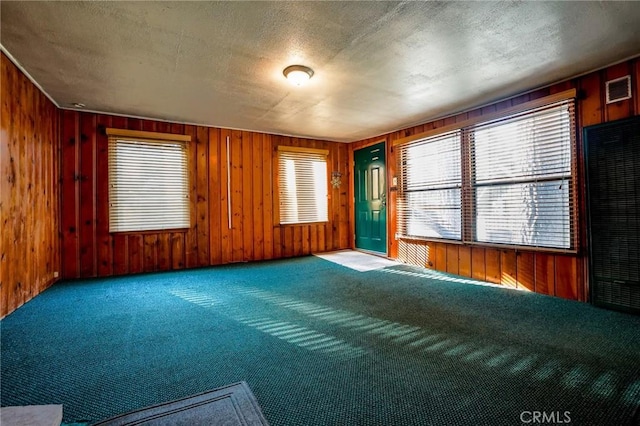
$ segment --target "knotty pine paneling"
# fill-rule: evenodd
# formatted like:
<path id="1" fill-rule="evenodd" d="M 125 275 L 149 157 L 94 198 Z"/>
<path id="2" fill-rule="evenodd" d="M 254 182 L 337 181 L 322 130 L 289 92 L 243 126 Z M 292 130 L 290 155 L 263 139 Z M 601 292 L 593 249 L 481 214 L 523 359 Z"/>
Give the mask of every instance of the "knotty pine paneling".
<path id="1" fill-rule="evenodd" d="M 56 279 L 54 274 L 60 271 L 58 228 L 59 206 L 58 195 L 58 116 L 56 107 L 24 75 L 2 52 L 0 62 L 1 98 L 0 143 L 0 318 L 4 317 L 49 287 Z"/>
<path id="2" fill-rule="evenodd" d="M 388 241 L 388 256 L 405 262 L 495 283 L 575 300 L 587 301 L 588 295 L 588 252 L 586 226 L 584 163 L 582 144 L 582 129 L 587 126 L 625 118 L 640 114 L 640 58 L 636 58 L 581 77 L 541 89 L 525 93 L 456 115 L 431 121 L 402 130 L 349 144 L 349 157 L 353 160 L 353 151 L 386 140 L 387 147 Z M 391 185 L 392 179 L 396 175 L 397 159 L 392 145 L 395 140 L 471 118 L 485 115 L 571 88 L 579 90 L 576 110 L 577 132 L 576 150 L 578 158 L 577 180 L 578 196 L 577 202 L 580 246 L 578 254 L 561 254 L 497 248 L 478 245 L 469 246 L 439 242 L 395 240 L 397 218 L 395 213 L 396 191 Z M 605 82 L 628 74 L 632 76 L 632 99 L 607 105 L 605 101 Z M 352 219 L 349 225 L 350 235 L 349 244 L 354 248 L 354 223 Z M 354 217 L 352 201 L 347 209 L 350 219 Z M 350 200 L 353 200 L 353 182 L 349 182 Z"/>
<path id="3" fill-rule="evenodd" d="M 60 142 L 62 151 L 61 170 L 61 213 L 62 277 L 67 278 L 81 278 L 173 270 L 229 263 L 297 256 L 349 247 L 348 184 L 349 180 L 348 145 L 339 143 L 287 137 L 259 133 L 162 122 L 65 110 L 61 112 Z M 191 228 L 183 231 L 126 233 L 112 234 L 108 232 L 108 164 L 107 151 L 108 139 L 103 131 L 106 127 L 191 135 L 192 139 L 189 147 L 191 216 Z M 275 177 L 278 144 L 328 149 L 329 174 L 336 170 L 343 175 L 340 188 L 329 188 L 330 221 L 321 224 L 281 226 L 274 220 L 277 204 Z M 231 187 L 228 193 L 227 154 L 230 160 Z"/>

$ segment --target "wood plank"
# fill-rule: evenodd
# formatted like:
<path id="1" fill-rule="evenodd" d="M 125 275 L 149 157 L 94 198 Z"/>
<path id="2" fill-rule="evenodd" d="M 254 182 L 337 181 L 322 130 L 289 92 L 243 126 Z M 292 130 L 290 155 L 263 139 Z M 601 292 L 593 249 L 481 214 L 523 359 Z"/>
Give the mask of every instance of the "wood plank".
<path id="1" fill-rule="evenodd" d="M 273 234 L 274 217 L 273 194 L 274 190 L 272 178 L 272 167 L 273 163 L 272 154 L 273 150 L 271 138 L 269 135 L 262 134 L 262 169 L 263 167 L 262 177 L 263 219 L 264 259 L 270 259 L 274 257 L 274 239 Z"/>
<path id="2" fill-rule="evenodd" d="M 550 89 L 549 87 L 545 87 L 533 91 L 529 93 L 530 101 L 546 97 L 550 95 Z"/>
<path id="3" fill-rule="evenodd" d="M 513 106 L 512 101 L 511 99 L 505 99 L 507 100 L 503 100 L 496 103 L 495 104 L 496 111 L 499 111 L 507 109 Z"/>
<path id="4" fill-rule="evenodd" d="M 29 163 L 33 157 L 31 150 L 33 146 L 30 136 L 29 125 L 31 104 L 28 92 L 28 81 L 21 79 L 19 83 L 20 91 L 20 103 L 22 107 L 18 111 L 18 143 L 16 151 L 18 154 L 16 182 L 18 190 L 18 197 L 29 206 L 33 206 L 33 202 L 27 189 L 31 182 Z M 13 224 L 16 238 L 13 243 L 17 251 L 22 254 L 20 267 L 13 298 L 14 307 L 20 307 L 25 301 L 31 280 L 31 253 L 25 233 L 25 228 L 30 228 L 29 216 L 23 209 L 19 214 L 13 217 Z"/>
<path id="5" fill-rule="evenodd" d="M 325 244 L 327 250 L 331 251 L 336 249 L 336 245 L 334 244 L 334 240 L 337 236 L 337 229 L 336 225 L 339 218 L 336 205 L 337 203 L 336 198 L 333 193 L 333 191 L 329 191 L 328 208 L 329 220 L 325 227 Z M 328 174 L 330 175 L 332 170 L 335 170 L 336 165 L 335 164 L 336 159 L 334 148 L 329 146 L 322 146 L 329 150 L 329 154 L 327 158 Z"/>
<path id="6" fill-rule="evenodd" d="M 273 189 L 272 195 L 273 199 L 273 216 L 274 220 L 273 237 L 274 241 L 273 248 L 273 254 L 274 258 L 279 258 L 283 256 L 282 244 L 283 234 L 283 230 L 279 222 L 279 211 L 280 207 L 279 200 L 278 171 L 278 159 L 277 150 L 278 146 L 282 144 L 283 136 L 272 135 L 272 149 L 271 156 L 272 173 L 271 178 Z"/>
<path id="7" fill-rule="evenodd" d="M 604 121 L 604 103 L 602 95 L 602 84 L 600 73 L 592 73 L 581 78 L 579 84 L 582 97 L 578 102 L 578 109 L 580 124 L 584 127 L 601 123 Z"/>
<path id="8" fill-rule="evenodd" d="M 323 252 L 328 251 L 327 247 L 326 246 L 326 224 L 322 224 L 317 226 L 318 252 Z"/>
<path id="9" fill-rule="evenodd" d="M 576 257 L 565 255 L 555 255 L 555 273 L 556 295 L 565 299 L 578 300 L 577 278 Z"/>
<path id="10" fill-rule="evenodd" d="M 190 202 L 190 227 L 185 236 L 185 268 L 191 268 L 199 266 L 198 243 L 199 242 L 198 235 L 198 180 L 197 176 L 198 172 L 197 143 L 197 127 L 192 125 L 184 125 L 184 134 L 190 136 L 191 140 L 188 153 L 189 157 L 189 168 Z"/>
<path id="11" fill-rule="evenodd" d="M 223 225 L 220 214 L 222 201 L 221 186 L 221 170 L 222 168 L 220 162 L 224 160 L 220 155 L 220 146 L 223 141 L 220 136 L 220 130 L 215 128 L 209 128 L 209 227 L 209 231 L 210 265 L 216 265 L 222 263 L 221 244 L 221 228 Z"/>
<path id="12" fill-rule="evenodd" d="M 196 140 L 196 156 L 197 160 L 196 175 L 196 191 L 197 195 L 196 210 L 197 265 L 201 267 L 210 265 L 210 255 L 209 226 L 210 222 L 209 207 L 209 186 L 210 182 L 209 169 L 209 128 L 198 125 Z"/>
<path id="13" fill-rule="evenodd" d="M 518 288 L 534 292 L 536 291 L 535 286 L 535 258 L 533 252 L 517 252 L 517 284 Z"/>
<path id="14" fill-rule="evenodd" d="M 232 206 L 232 261 L 236 262 L 244 260 L 243 220 L 243 202 L 242 191 L 243 187 L 242 158 L 242 131 L 232 130 L 230 147 L 231 155 L 231 184 Z"/>
<path id="15" fill-rule="evenodd" d="M 517 288 L 517 258 L 515 250 L 509 250 L 505 249 L 500 252 L 501 266 L 501 276 L 500 283 L 506 286 Z"/>
<path id="16" fill-rule="evenodd" d="M 352 249 L 356 249 L 355 242 L 355 184 L 352 172 L 345 175 L 343 175 L 343 180 L 347 180 L 348 194 L 348 212 L 347 210 L 349 228 L 348 231 L 348 236 L 349 242 L 348 247 Z M 354 143 L 349 144 L 348 157 L 348 168 L 347 166 L 348 173 L 351 169 L 352 165 L 355 165 L 354 160 L 354 152 L 356 148 Z M 312 251 L 314 251 L 314 242 L 312 237 Z M 315 250 L 317 252 L 317 243 L 316 241 Z M 390 194 L 388 190 L 386 194 Z M 389 179 L 388 183 L 392 182 Z"/>
<path id="17" fill-rule="evenodd" d="M 124 275 L 129 273 L 129 260 L 128 239 L 126 234 L 118 233 L 113 235 L 112 241 L 113 247 L 112 246 L 113 258 L 113 269 L 114 275 Z"/>
<path id="18" fill-rule="evenodd" d="M 95 204 L 96 200 L 95 182 L 97 162 L 96 137 L 97 118 L 95 114 L 87 113 L 80 113 L 80 157 L 79 186 L 80 222 L 78 230 L 80 249 L 80 277 L 85 278 L 97 276 L 97 262 L 96 229 L 95 217 L 97 217 Z"/>
<path id="19" fill-rule="evenodd" d="M 282 229 L 282 242 L 281 240 L 282 248 L 282 257 L 291 257 L 294 255 L 293 234 L 293 226 L 285 226 L 280 229 Z"/>
<path id="20" fill-rule="evenodd" d="M 424 266 L 429 269 L 434 269 L 435 267 L 435 243 L 431 242 L 426 242 L 425 245 L 425 262 Z"/>
<path id="21" fill-rule="evenodd" d="M 154 272 L 158 270 L 158 255 L 157 251 L 158 243 L 158 238 L 157 234 L 153 233 L 154 234 L 147 234 L 143 235 L 143 272 Z"/>
<path id="22" fill-rule="evenodd" d="M 435 269 L 439 271 L 446 272 L 447 270 L 447 251 L 446 244 L 437 242 L 439 243 L 435 243 Z"/>
<path id="23" fill-rule="evenodd" d="M 311 251 L 310 246 L 311 245 L 310 238 L 310 228 L 313 226 L 303 226 L 302 229 L 302 248 L 301 253 L 302 255 L 306 255 L 310 254 Z"/>
<path id="24" fill-rule="evenodd" d="M 253 200 L 253 168 L 252 164 L 253 154 L 253 140 L 252 133 L 244 131 L 242 133 L 242 191 L 242 227 L 243 261 L 249 261 L 253 260 L 254 254 L 254 245 L 253 218 L 254 211 Z"/>
<path id="25" fill-rule="evenodd" d="M 309 228 L 309 252 L 312 253 L 317 253 L 318 251 L 318 225 L 311 225 Z"/>
<path id="26" fill-rule="evenodd" d="M 252 155 L 252 202 L 253 222 L 252 226 L 253 246 L 253 253 L 252 260 L 260 260 L 264 258 L 264 239 L 263 190 L 262 182 L 264 165 L 262 160 L 263 150 L 263 141 L 262 134 L 253 132 L 251 135 L 252 139 L 252 147 L 251 151 Z"/>
<path id="27" fill-rule="evenodd" d="M 113 245 L 112 236 L 109 232 L 109 208 L 108 204 L 109 196 L 108 165 L 108 147 L 108 138 L 105 132 L 100 130 L 108 127 L 112 127 L 112 117 L 100 114 L 97 118 L 97 130 L 95 135 L 96 141 L 96 197 L 95 202 L 96 224 L 97 250 L 97 275 L 102 277 L 113 275 Z"/>
<path id="28" fill-rule="evenodd" d="M 171 248 L 172 270 L 178 270 L 186 268 L 185 259 L 185 232 L 175 232 L 171 234 Z"/>
<path id="29" fill-rule="evenodd" d="M 171 123 L 167 122 L 160 121 L 156 121 L 155 124 L 155 131 L 161 133 L 171 133 Z"/>
<path id="30" fill-rule="evenodd" d="M 529 95 L 528 93 L 524 93 L 526 94 L 519 95 L 512 98 L 512 105 L 515 106 L 524 103 L 528 102 L 531 100 Z"/>
<path id="31" fill-rule="evenodd" d="M 585 303 L 588 299 L 588 289 L 585 281 L 588 271 L 585 264 L 589 261 L 583 257 L 575 257 L 575 285 L 577 296 L 577 300 Z"/>
<path id="32" fill-rule="evenodd" d="M 39 155 L 39 143 L 35 140 L 36 124 L 36 118 L 35 91 L 30 83 L 25 81 L 24 86 L 24 95 L 23 100 L 26 104 L 23 114 L 23 129 L 25 137 L 24 142 L 26 142 L 23 150 L 25 157 L 23 172 L 24 190 L 22 199 L 31 207 L 31 212 L 27 211 L 21 220 L 23 225 L 22 233 L 24 253 L 24 270 L 25 274 L 22 283 L 19 304 L 21 305 L 32 298 L 37 285 L 36 254 L 36 239 L 41 238 L 35 223 L 37 217 L 43 217 L 44 213 L 40 207 L 38 198 L 42 195 L 36 193 L 36 188 L 40 186 L 36 174 L 36 162 L 40 160 Z M 30 234 L 31 238 L 26 237 Z"/>
<path id="33" fill-rule="evenodd" d="M 157 235 L 157 271 L 169 271 L 172 267 L 172 260 L 171 253 L 172 255 L 171 244 L 171 233 L 166 232 L 162 232 Z"/>
<path id="34" fill-rule="evenodd" d="M 302 226 L 294 226 L 292 232 L 293 230 L 292 243 L 292 256 L 302 256 L 302 249 L 303 245 L 302 240 Z"/>
<path id="35" fill-rule="evenodd" d="M 475 279 L 485 281 L 486 279 L 486 270 L 485 249 L 482 247 L 473 246 L 471 254 L 471 277 Z"/>
<path id="36" fill-rule="evenodd" d="M 228 169 L 228 160 L 231 154 L 227 149 L 227 141 L 231 142 L 231 131 L 226 129 L 221 129 L 220 134 L 220 222 L 221 256 L 221 263 L 230 263 L 232 256 L 232 239 L 231 230 L 229 224 L 230 220 L 228 215 L 232 214 L 229 208 L 229 199 L 230 189 L 228 183 L 229 177 L 231 172 Z"/>
<path id="37" fill-rule="evenodd" d="M 348 149 L 345 144 L 340 144 L 337 146 L 338 162 L 338 168 L 337 170 L 340 174 L 340 186 L 334 190 L 339 194 L 339 209 L 338 238 L 338 249 L 350 248 L 349 237 L 349 222 L 348 207 L 349 203 L 348 192 L 348 175 L 349 177 Z M 385 194 L 388 194 L 388 185 L 386 185 Z M 385 176 L 385 183 L 389 179 Z M 333 185 L 329 184 L 330 191 Z M 329 176 L 329 180 L 331 180 L 331 173 Z"/>
<path id="38" fill-rule="evenodd" d="M 447 244 L 446 247 L 446 272 L 453 274 L 459 274 L 459 246 L 454 244 Z"/>
<path id="39" fill-rule="evenodd" d="M 140 273 L 144 271 L 144 243 L 142 234 L 131 234 L 126 236 L 128 240 L 129 258 L 129 269 L 128 273 L 133 274 Z"/>
<path id="40" fill-rule="evenodd" d="M 465 277 L 471 277 L 471 271 L 472 267 L 471 260 L 471 248 L 468 246 L 459 246 L 458 251 L 458 274 Z"/>
<path id="41" fill-rule="evenodd" d="M 65 110 L 62 114 L 61 159 L 61 197 L 63 201 L 61 206 L 62 252 L 63 261 L 62 266 L 62 277 L 66 279 L 78 278 L 80 274 L 79 268 L 80 260 L 78 238 L 79 210 L 78 200 L 79 184 L 76 178 L 79 174 L 79 121 L 77 112 Z"/>
<path id="42" fill-rule="evenodd" d="M 16 207 L 14 192 L 15 174 L 15 166 L 12 154 L 12 141 L 14 133 L 15 99 L 13 90 L 17 69 L 9 61 L 4 54 L 0 52 L 0 100 L 1 104 L 0 113 L 0 253 L 0 319 L 12 311 L 9 309 L 10 299 L 10 293 L 9 289 L 15 276 L 14 269 L 13 229 L 11 229 L 10 218 Z"/>
<path id="43" fill-rule="evenodd" d="M 535 253 L 535 288 L 537 293 L 551 295 L 555 295 L 555 255 L 552 255 L 544 253 Z"/>
<path id="44" fill-rule="evenodd" d="M 279 225 L 275 225 L 273 229 L 273 257 L 277 259 L 283 257 L 282 244 L 282 230 Z"/>
<path id="45" fill-rule="evenodd" d="M 498 249 L 490 248 L 485 248 L 485 261 L 486 281 L 499 284 L 501 283 L 502 276 L 501 263 L 501 254 Z"/>
<path id="46" fill-rule="evenodd" d="M 571 81 L 565 81 L 563 82 L 557 83 L 553 85 L 549 88 L 549 91 L 551 95 L 563 92 L 574 88 L 574 83 Z"/>

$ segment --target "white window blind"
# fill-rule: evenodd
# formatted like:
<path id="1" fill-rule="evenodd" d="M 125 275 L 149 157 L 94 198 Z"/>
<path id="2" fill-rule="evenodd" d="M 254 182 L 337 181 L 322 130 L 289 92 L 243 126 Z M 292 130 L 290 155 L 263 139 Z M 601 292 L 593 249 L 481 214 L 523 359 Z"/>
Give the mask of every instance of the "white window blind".
<path id="1" fill-rule="evenodd" d="M 143 231 L 190 228 L 190 213 L 187 144 L 184 140 L 163 140 L 141 139 L 112 135 L 109 139 L 108 155 L 109 179 L 109 210 L 110 232 Z"/>
<path id="2" fill-rule="evenodd" d="M 292 224 L 322 222 L 328 221 L 328 186 L 326 157 L 328 152 L 323 150 L 299 149 L 281 146 L 278 153 L 278 173 L 279 197 L 280 207 L 279 211 L 281 224 Z"/>
<path id="3" fill-rule="evenodd" d="M 467 129 L 470 147 L 470 179 L 467 198 L 466 221 L 472 241 L 512 245 L 568 249 L 574 248 L 574 238 L 572 234 L 574 215 L 574 152 L 573 147 L 575 138 L 574 111 L 574 101 L 570 99 L 500 120 L 477 125 Z"/>
<path id="4" fill-rule="evenodd" d="M 414 143 L 400 146 L 399 154 L 400 168 L 400 177 L 398 197 L 398 230 L 402 237 L 435 238 L 461 240 L 461 154 L 460 131 L 453 132 L 424 139 Z"/>

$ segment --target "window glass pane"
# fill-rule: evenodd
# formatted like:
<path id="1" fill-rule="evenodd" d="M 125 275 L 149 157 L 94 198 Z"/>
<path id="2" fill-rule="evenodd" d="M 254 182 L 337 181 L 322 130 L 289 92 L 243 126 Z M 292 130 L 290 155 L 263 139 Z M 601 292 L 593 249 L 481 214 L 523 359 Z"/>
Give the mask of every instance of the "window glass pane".
<path id="1" fill-rule="evenodd" d="M 400 184 L 398 198 L 398 218 L 400 234 L 406 237 L 456 239 L 461 240 L 461 132 L 455 132 L 436 136 L 400 148 Z"/>
<path id="2" fill-rule="evenodd" d="M 111 138 L 109 142 L 109 210 L 110 232 L 140 231 L 189 228 L 190 224 L 189 195 L 186 145 L 180 142 L 164 141 L 148 141 Z"/>
<path id="3" fill-rule="evenodd" d="M 473 132 L 475 152 L 475 183 L 482 183 L 521 178 L 532 178 L 542 176 L 568 176 L 571 172 L 571 122 L 567 108 L 561 108 L 537 113 L 530 117 L 524 117 L 485 126 L 479 126 Z"/>
<path id="4" fill-rule="evenodd" d="M 460 189 L 445 189 L 420 192 L 406 193 L 406 211 L 401 212 L 406 218 L 406 236 L 439 238 L 452 239 L 461 239 L 461 219 L 460 196 Z"/>
<path id="5" fill-rule="evenodd" d="M 379 198 L 380 191 L 379 190 L 379 181 L 380 177 L 379 168 L 373 168 L 372 171 L 372 180 L 371 178 L 372 186 L 372 190 L 371 199 L 374 200 L 378 200 Z"/>
<path id="6" fill-rule="evenodd" d="M 294 151 L 279 151 L 279 158 L 280 219 L 280 223 L 285 224 L 307 223 L 328 221 L 328 202 L 327 169 L 326 156 L 312 152 Z"/>
<path id="7" fill-rule="evenodd" d="M 459 185 L 461 176 L 460 169 L 460 135 L 457 133 L 429 140 L 406 147 L 403 151 L 403 165 L 406 173 L 405 190 L 409 191 Z"/>
<path id="8" fill-rule="evenodd" d="M 470 226 L 475 241 L 491 243 L 556 248 L 573 248 L 572 232 L 573 196 L 572 147 L 574 139 L 573 101 L 569 100 L 524 113 L 502 121 L 478 125 L 468 130 L 471 147 L 471 185 L 475 202 L 473 217 Z"/>
<path id="9" fill-rule="evenodd" d="M 479 242 L 501 243 L 515 245 L 527 245 L 545 247 L 570 248 L 569 181 L 558 180 L 554 181 L 480 187 L 476 189 L 476 237 Z"/>

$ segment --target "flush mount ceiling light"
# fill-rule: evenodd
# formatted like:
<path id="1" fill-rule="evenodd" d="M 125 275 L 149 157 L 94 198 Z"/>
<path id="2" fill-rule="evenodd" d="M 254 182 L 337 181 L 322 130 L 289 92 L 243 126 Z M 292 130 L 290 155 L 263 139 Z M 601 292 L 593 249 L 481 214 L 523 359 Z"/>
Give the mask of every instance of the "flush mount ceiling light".
<path id="1" fill-rule="evenodd" d="M 72 104 L 73 107 L 78 108 L 80 109 L 85 107 L 85 104 L 81 103 L 77 103 L 77 102 Z"/>
<path id="2" fill-rule="evenodd" d="M 284 69 L 283 72 L 288 81 L 297 86 L 300 86 L 304 84 L 312 77 L 314 73 L 312 69 L 306 66 L 300 65 L 291 65 Z"/>

